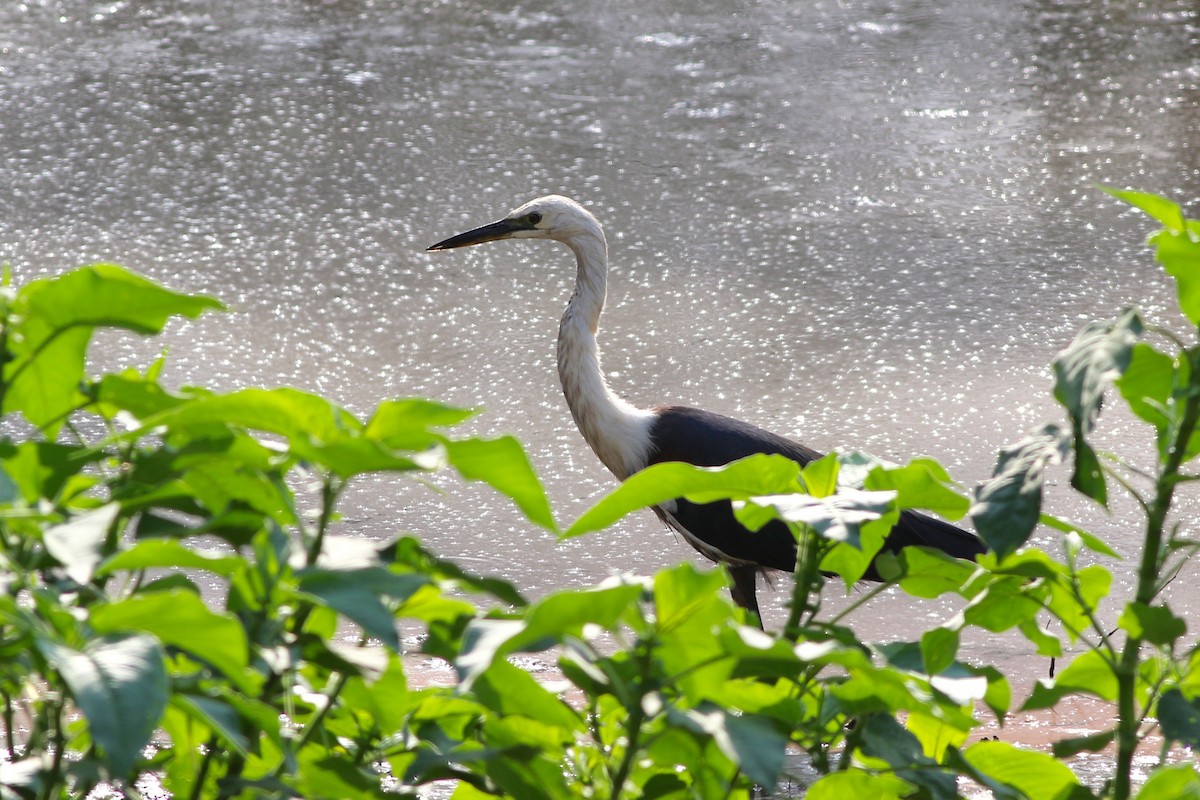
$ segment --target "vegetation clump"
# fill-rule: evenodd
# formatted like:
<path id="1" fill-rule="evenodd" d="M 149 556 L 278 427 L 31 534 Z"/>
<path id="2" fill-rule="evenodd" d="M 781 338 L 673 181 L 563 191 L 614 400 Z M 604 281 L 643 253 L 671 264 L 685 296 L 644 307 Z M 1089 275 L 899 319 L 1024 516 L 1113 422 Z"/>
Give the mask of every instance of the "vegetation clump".
<path id="1" fill-rule="evenodd" d="M 454 781 L 453 798 L 742 798 L 784 776 L 786 752 L 801 750 L 817 774 L 805 797 L 956 798 L 973 783 L 1000 798 L 1130 798 L 1135 752 L 1152 737 L 1161 744 L 1138 798 L 1200 796 L 1200 779 L 1191 763 L 1167 764 L 1171 749 L 1200 745 L 1200 650 L 1161 592 L 1198 543 L 1174 509 L 1200 452 L 1200 225 L 1167 199 L 1114 191 L 1164 226 L 1151 239 L 1193 330 L 1183 338 L 1145 321 L 1136 309 L 1086 327 L 1054 361 L 1056 397 L 1066 413 L 1002 452 L 994 476 L 968 501 L 940 466 L 926 458 L 895 467 L 856 453 L 833 454 L 803 468 L 781 457 L 755 456 L 716 470 L 662 463 L 633 476 L 560 535 L 575 536 L 606 527 L 633 510 L 672 498 L 733 499 L 748 528 L 781 518 L 798 536 L 798 567 L 785 627 L 766 635 L 723 597 L 724 573 L 685 566 L 556 593 L 531 604 L 509 583 L 473 575 L 406 536 L 378 545 L 338 534 L 336 504 L 349 481 L 372 472 L 415 474 L 448 468 L 506 494 L 539 527 L 559 531 L 538 480 L 517 441 L 455 434 L 470 412 L 419 399 L 386 401 L 363 421 L 327 399 L 292 389 L 170 390 L 160 382 L 162 363 L 89 377 L 85 360 L 93 331 L 109 327 L 153 336 L 171 319 L 221 310 L 214 298 L 179 294 L 109 264 L 4 289 L 0 303 L 0 532 L 0 799 L 85 796 L 99 786 L 137 797 L 149 776 L 174 797 L 355 798 L 414 795 L 432 781 Z M 1064 643 L 1040 624 L 1048 616 L 1081 653 L 1019 703 L 1022 710 L 1048 709 L 1074 694 L 1111 703 L 1113 724 L 1096 734 L 1056 741 L 1050 754 L 969 738 L 988 714 L 1001 723 L 1014 705 L 1009 680 L 994 667 L 965 664 L 957 655 L 964 630 L 1021 631 L 1038 653 L 1061 657 Z M 1059 463 L 1069 464 L 1074 489 L 1104 506 L 1113 487 L 1128 492 L 1145 516 L 1133 587 L 1114 622 L 1099 609 L 1112 590 L 1111 549 L 1102 539 L 1042 510 L 1045 475 Z M 858 638 L 846 616 L 891 585 L 919 598 L 958 595 L 964 611 L 911 641 L 871 643 Z M 913 547 L 896 556 L 878 551 L 898 513 L 910 507 L 971 520 L 992 551 L 975 565 Z M 1104 397 L 1119 397 L 1155 436 L 1155 464 L 1141 467 L 1091 445 Z M 452 686 L 412 686 L 397 622 L 421 627 L 420 650 L 455 666 Z M 874 557 L 885 582 L 835 614 L 821 604 L 829 574 L 854 584 Z M 1061 759 L 1086 751 L 1115 753 L 1113 779 L 1086 787 Z M 513 664 L 520 653 L 546 653 L 563 679 L 550 686 Z M 319 485 L 316 513 L 303 513 L 294 488 L 299 477 Z M 1038 523 L 1060 532 L 1056 555 L 1029 545 Z"/>

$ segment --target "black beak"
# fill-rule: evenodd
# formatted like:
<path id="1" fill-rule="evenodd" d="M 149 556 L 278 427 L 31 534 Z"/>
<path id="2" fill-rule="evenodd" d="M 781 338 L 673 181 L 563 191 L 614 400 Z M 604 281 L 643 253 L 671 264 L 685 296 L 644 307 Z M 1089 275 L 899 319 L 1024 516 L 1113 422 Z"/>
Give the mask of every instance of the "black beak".
<path id="1" fill-rule="evenodd" d="M 515 220 L 501 220 L 451 237 L 428 247 L 428 251 L 444 250 L 462 247 L 506 238 L 519 231 L 532 229 L 533 227 Z"/>

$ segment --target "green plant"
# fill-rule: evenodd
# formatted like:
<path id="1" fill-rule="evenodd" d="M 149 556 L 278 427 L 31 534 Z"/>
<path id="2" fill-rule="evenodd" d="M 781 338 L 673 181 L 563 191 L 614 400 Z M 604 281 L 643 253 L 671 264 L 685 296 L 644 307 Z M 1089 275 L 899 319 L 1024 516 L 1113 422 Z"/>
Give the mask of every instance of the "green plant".
<path id="1" fill-rule="evenodd" d="M 247 389 L 222 395 L 196 388 L 173 392 L 158 382 L 162 365 L 86 378 L 85 355 L 93 331 L 101 327 L 156 334 L 171 316 L 195 316 L 221 307 L 210 298 L 176 294 L 113 265 L 97 265 L 4 291 L 0 311 L 0 408 L 14 430 L 18 413 L 32 426 L 32 435 L 0 439 L 0 709 L 3 713 L 0 794 L 6 797 L 84 796 L 101 782 L 133 794 L 139 777 L 153 772 L 176 797 L 261 795 L 325 797 L 375 796 L 381 792 L 378 769 L 415 698 L 406 691 L 395 619 L 408 618 L 426 625 L 430 649 L 448 646 L 477 611 L 459 595 L 465 589 L 519 607 L 525 600 L 504 582 L 474 578 L 427 552 L 411 537 L 375 545 L 335 534 L 336 503 L 347 482 L 365 472 L 413 473 L 450 466 L 467 478 L 487 481 L 513 499 L 535 523 L 555 527 L 539 483 L 515 439 L 454 438 L 439 431 L 460 424 L 471 413 L 422 400 L 386 401 L 364 422 L 323 398 L 291 389 Z M 298 497 L 292 486 L 300 479 L 320 485 L 313 498 Z M 348 620 L 355 641 L 343 641 Z"/>
<path id="2" fill-rule="evenodd" d="M 570 537 L 603 528 L 636 509 L 683 495 L 698 502 L 732 498 L 748 528 L 782 518 L 797 535 L 799 557 L 788 619 L 780 635 L 764 634 L 725 599 L 723 573 L 684 566 L 527 601 L 506 582 L 472 576 L 407 537 L 376 545 L 338 534 L 336 506 L 347 482 L 366 472 L 413 473 L 448 467 L 508 494 L 534 523 L 556 529 L 544 495 L 516 441 L 458 438 L 448 433 L 470 413 L 424 400 L 385 401 L 364 423 L 326 399 L 289 389 L 169 390 L 159 381 L 163 363 L 87 379 L 83 365 L 90 334 L 99 326 L 155 334 L 172 315 L 194 316 L 220 307 L 210 298 L 181 296 L 112 266 L 95 266 L 5 291 L 0 306 L 0 408 L 7 426 L 0 451 L 0 798 L 81 796 L 103 783 L 132 797 L 148 776 L 177 797 L 369 797 L 411 795 L 432 781 L 454 780 L 453 798 L 745 798 L 784 775 L 787 750 L 802 750 L 818 775 L 805 797 L 955 798 L 964 778 L 1003 798 L 1132 797 L 1133 755 L 1151 734 L 1161 738 L 1160 759 L 1137 797 L 1200 797 L 1200 780 L 1191 764 L 1166 764 L 1170 748 L 1200 744 L 1200 657 L 1182 619 L 1161 600 L 1162 589 L 1199 544 L 1176 511 L 1178 491 L 1193 482 L 1200 443 L 1200 328 L 1185 338 L 1144 323 L 1136 310 L 1088 327 L 1055 359 L 1056 394 L 1067 414 L 1002 452 L 994 476 L 969 503 L 932 460 L 894 466 L 857 454 L 835 454 L 805 466 L 763 455 L 712 470 L 662 463 L 633 476 L 562 534 Z M 1040 682 L 1020 708 L 1050 708 L 1072 693 L 1098 697 L 1115 707 L 1111 730 L 1056 742 L 1051 753 L 1025 751 L 1001 741 L 968 741 L 981 710 L 1003 722 L 1012 705 L 1010 683 L 998 670 L 962 663 L 958 644 L 965 629 L 1020 630 L 1040 654 L 1061 656 L 1062 641 L 1039 624 L 1048 614 L 1082 651 L 1054 679 Z M 1129 492 L 1146 517 L 1134 588 L 1115 622 L 1105 620 L 1099 604 L 1112 592 L 1111 549 L 1101 538 L 1044 512 L 1041 492 L 1046 473 L 1070 461 L 1076 490 L 1104 505 L 1111 484 Z M 858 595 L 854 607 L 874 603 L 891 584 L 919 598 L 959 594 L 963 611 L 912 641 L 867 642 L 822 601 L 833 578 L 852 585 L 875 556 L 886 583 Z M 1160 197 L 1118 192 L 1165 225 L 1153 240 L 1190 324 L 1200 325 L 1200 224 Z M 968 512 L 993 551 L 974 565 L 913 547 L 896 556 L 877 553 L 890 526 L 904 508 L 923 508 L 956 520 Z M 1102 398 L 1112 386 L 1134 414 L 1151 426 L 1158 447 L 1151 469 L 1092 448 Z M 451 686 L 410 686 L 396 624 L 401 618 L 421 626 L 423 652 L 453 664 L 458 678 Z M 1087 788 L 1059 758 L 1106 748 L 1115 752 L 1113 781 Z M 1062 533 L 1059 559 L 1028 544 L 1038 523 Z M 529 652 L 557 665 L 549 680 L 517 666 Z"/>

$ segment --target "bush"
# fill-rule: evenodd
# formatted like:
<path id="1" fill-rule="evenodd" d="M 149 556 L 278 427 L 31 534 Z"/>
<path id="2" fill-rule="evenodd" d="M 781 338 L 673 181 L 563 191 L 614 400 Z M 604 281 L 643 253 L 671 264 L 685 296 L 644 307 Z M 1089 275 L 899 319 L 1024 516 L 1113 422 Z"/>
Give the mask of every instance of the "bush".
<path id="1" fill-rule="evenodd" d="M 533 523 L 557 530 L 542 489 L 515 440 L 458 438 L 452 432 L 470 413 L 424 400 L 386 401 L 364 422 L 325 399 L 294 390 L 170 391 L 158 382 L 161 366 L 85 378 L 85 354 L 93 330 L 106 326 L 154 335 L 171 316 L 195 316 L 221 307 L 212 298 L 179 295 L 113 266 L 100 265 L 6 291 L 0 311 L 0 407 L 11 431 L 0 443 L 0 694 L 3 710 L 0 797 L 82 796 L 101 784 L 134 796 L 148 775 L 176 797 L 366 797 L 410 795 L 432 781 L 453 780 L 455 798 L 742 797 L 779 781 L 788 748 L 803 750 L 818 775 L 806 797 L 957 797 L 964 778 L 1003 798 L 1130 797 L 1133 753 L 1151 735 L 1161 738 L 1160 759 L 1138 797 L 1198 796 L 1200 784 L 1192 765 L 1164 765 L 1168 750 L 1200 741 L 1200 669 L 1184 623 L 1159 597 L 1165 583 L 1197 546 L 1171 508 L 1200 448 L 1200 346 L 1144 323 L 1136 310 L 1086 328 L 1055 361 L 1056 395 L 1067 414 L 1002 452 L 994 477 L 968 502 L 934 461 L 888 466 L 860 454 L 835 454 L 806 466 L 762 455 L 715 470 L 660 464 L 631 478 L 562 534 L 569 537 L 607 526 L 636 508 L 675 497 L 735 499 L 748 527 L 783 518 L 801 543 L 789 617 L 781 635 L 765 635 L 725 599 L 723 573 L 684 566 L 527 601 L 507 582 L 473 576 L 406 537 L 377 546 L 337 534 L 337 500 L 348 481 L 366 472 L 418 473 L 447 467 L 509 495 Z M 867 643 L 821 602 L 829 572 L 851 585 L 860 577 L 902 508 L 924 508 L 957 519 L 967 510 L 992 552 L 973 565 L 917 548 L 878 558 L 886 583 L 859 596 L 854 606 L 870 603 L 890 584 L 920 598 L 956 593 L 967 603 L 962 613 L 909 642 Z M 1021 630 L 1040 654 L 1061 655 L 1063 643 L 1037 623 L 1047 613 L 1083 651 L 1055 679 L 1039 682 L 1021 709 L 1051 708 L 1067 695 L 1086 694 L 1114 704 L 1114 725 L 1098 735 L 1055 742 L 1052 754 L 1026 751 L 1000 741 L 967 742 L 978 708 L 1002 721 L 1012 705 L 1009 683 L 997 670 L 957 660 L 963 629 Z M 1114 625 L 1100 618 L 1113 574 L 1096 561 L 1116 555 L 1100 538 L 1042 511 L 1044 475 L 1061 461 L 1071 464 L 1075 489 L 1105 505 L 1110 483 L 1132 494 L 1146 515 L 1135 588 Z M 1167 201 L 1146 194 L 1116 193 L 1165 225 L 1152 239 L 1191 324 L 1200 324 L 1200 226 Z M 1149 471 L 1093 449 L 1089 440 L 1111 386 L 1157 437 L 1157 464 Z M 421 625 L 421 650 L 455 665 L 455 685 L 421 687 L 408 684 L 397 619 Z M 1111 747 L 1117 755 L 1112 782 L 1085 788 L 1060 758 Z M 550 653 L 560 670 L 557 682 L 540 681 L 515 664 L 518 653 Z M 1060 560 L 1027 544 L 1039 521 L 1062 534 Z M 293 488 L 300 480 L 320 486 L 311 516 Z"/>

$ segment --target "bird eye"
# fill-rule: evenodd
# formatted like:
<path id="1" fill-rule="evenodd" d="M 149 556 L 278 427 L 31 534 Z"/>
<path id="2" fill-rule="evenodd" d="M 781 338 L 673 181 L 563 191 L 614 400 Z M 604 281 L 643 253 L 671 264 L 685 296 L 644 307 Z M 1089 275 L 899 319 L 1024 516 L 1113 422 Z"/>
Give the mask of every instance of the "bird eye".
<path id="1" fill-rule="evenodd" d="M 538 212 L 531 212 L 527 217 L 528 222 L 533 225 L 536 225 L 542 221 L 542 215 Z"/>

